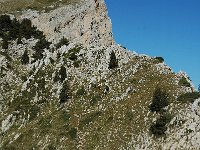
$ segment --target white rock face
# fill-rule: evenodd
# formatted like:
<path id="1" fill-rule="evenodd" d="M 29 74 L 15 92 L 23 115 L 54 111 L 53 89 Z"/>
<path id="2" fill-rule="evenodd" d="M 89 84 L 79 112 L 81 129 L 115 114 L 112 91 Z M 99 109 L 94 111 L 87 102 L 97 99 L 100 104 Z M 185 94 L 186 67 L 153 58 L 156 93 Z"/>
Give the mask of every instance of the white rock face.
<path id="1" fill-rule="evenodd" d="M 88 44 L 96 46 L 109 46 L 114 44 L 112 33 L 112 28 L 111 21 L 107 15 L 107 11 L 104 0 L 85 0 L 75 5 L 69 5 L 58 8 L 50 12 L 46 13 L 43 12 L 40 14 L 36 11 L 29 10 L 24 12 L 21 18 L 28 18 L 32 20 L 34 26 L 38 26 L 38 29 L 42 30 L 46 36 L 48 40 L 54 43 L 58 43 L 61 38 L 65 37 L 71 41 L 83 44 L 83 46 L 87 46 Z"/>

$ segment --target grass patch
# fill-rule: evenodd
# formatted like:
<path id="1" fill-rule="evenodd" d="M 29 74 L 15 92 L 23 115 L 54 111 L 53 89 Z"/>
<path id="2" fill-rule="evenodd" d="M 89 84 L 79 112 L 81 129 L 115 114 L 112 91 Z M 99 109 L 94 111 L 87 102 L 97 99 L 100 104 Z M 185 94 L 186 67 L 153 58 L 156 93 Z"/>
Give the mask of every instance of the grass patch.
<path id="1" fill-rule="evenodd" d="M 185 77 L 182 77 L 179 81 L 179 83 L 178 83 L 180 86 L 191 87 L 190 83 L 189 83 Z"/>
<path id="2" fill-rule="evenodd" d="M 86 125 L 87 125 L 91 122 L 92 122 L 99 117 L 102 113 L 103 112 L 98 111 L 97 112 L 89 114 L 89 115 L 85 117 L 81 120 L 80 121 L 79 127 L 82 128 Z"/>
<path id="3" fill-rule="evenodd" d="M 31 9 L 38 10 L 40 11 L 46 9 L 44 10 L 49 11 L 53 9 L 54 8 L 50 8 L 49 6 L 54 5 L 55 7 L 56 8 L 63 4 L 65 5 L 74 4 L 78 3 L 80 1 L 78 0 L 64 0 L 60 1 L 54 0 L 23 0 L 17 1 L 19 0 L 5 0 L 5 1 L 1 3 L 1 6 L 0 13 L 11 12 L 18 10 L 19 11 L 25 9 Z"/>
<path id="4" fill-rule="evenodd" d="M 193 101 L 197 99 L 200 97 L 200 93 L 198 92 L 194 92 L 190 93 L 186 93 L 181 95 L 176 99 L 181 102 L 187 103 L 187 102 L 191 103 L 195 102 Z"/>

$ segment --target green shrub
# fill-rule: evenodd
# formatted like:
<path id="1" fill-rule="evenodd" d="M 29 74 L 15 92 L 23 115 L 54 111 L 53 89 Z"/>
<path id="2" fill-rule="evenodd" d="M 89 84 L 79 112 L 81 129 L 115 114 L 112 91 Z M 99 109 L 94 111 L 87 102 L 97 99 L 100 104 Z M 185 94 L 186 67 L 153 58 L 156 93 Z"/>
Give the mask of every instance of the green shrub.
<path id="1" fill-rule="evenodd" d="M 75 47 L 69 50 L 67 54 L 65 54 L 65 57 L 70 59 L 72 61 L 76 61 L 79 63 L 79 61 L 77 61 L 77 60 L 78 56 L 77 55 L 80 51 L 82 47 L 78 46 Z M 78 64 L 73 64 L 75 65 L 80 65 Z M 79 66 L 77 66 L 77 67 L 78 67 Z"/>
<path id="2" fill-rule="evenodd" d="M 118 61 L 114 52 L 113 50 L 110 55 L 110 60 L 109 64 L 108 69 L 113 69 L 118 67 Z"/>
<path id="3" fill-rule="evenodd" d="M 47 48 L 48 49 L 51 43 L 45 40 L 47 39 L 43 38 L 39 40 L 34 47 L 35 52 L 33 56 L 34 59 L 37 60 L 44 58 L 43 57 L 43 53 L 45 48 Z"/>
<path id="4" fill-rule="evenodd" d="M 75 52 L 72 52 L 71 54 L 70 52 L 69 59 L 73 61 L 77 60 L 78 57 L 77 56 Z"/>
<path id="5" fill-rule="evenodd" d="M 157 87 L 156 88 L 153 95 L 152 102 L 150 106 L 151 107 L 149 107 L 152 112 L 157 111 L 155 112 L 160 112 L 162 109 L 163 108 L 169 105 L 169 99 L 168 94 L 165 90 L 161 90 L 161 88 Z"/>
<path id="6" fill-rule="evenodd" d="M 9 40 L 16 40 L 18 37 L 18 39 L 17 43 L 20 44 L 21 42 L 21 38 L 23 37 L 27 39 L 31 38 L 32 36 L 37 39 L 43 39 L 45 38 L 42 31 L 37 30 L 37 28 L 32 26 L 32 21 L 26 18 L 21 21 L 21 24 L 15 17 L 12 21 L 10 18 L 11 17 L 7 15 L 3 15 L 1 16 L 0 17 L 0 37 L 5 38 L 7 38 Z"/>
<path id="7" fill-rule="evenodd" d="M 157 119 L 155 123 L 153 123 L 150 127 L 150 132 L 156 136 L 160 136 L 165 135 L 166 129 L 167 131 L 167 127 L 166 125 L 170 122 L 172 118 L 171 114 L 167 113 L 162 115 L 161 115 L 159 119 Z"/>
<path id="8" fill-rule="evenodd" d="M 41 77 L 43 78 L 37 80 L 38 87 L 41 93 L 45 88 L 45 77 Z"/>
<path id="9" fill-rule="evenodd" d="M 78 97 L 83 96 L 86 92 L 84 88 L 84 86 L 82 86 L 77 90 L 76 95 Z"/>
<path id="10" fill-rule="evenodd" d="M 3 38 L 2 49 L 8 49 L 8 39 L 7 38 Z"/>
<path id="11" fill-rule="evenodd" d="M 163 63 L 164 62 L 164 58 L 162 57 L 155 57 L 155 58 L 159 63 Z"/>
<path id="12" fill-rule="evenodd" d="M 73 62 L 74 67 L 76 68 L 80 67 L 80 65 L 81 61 L 79 60 L 77 60 Z"/>
<path id="13" fill-rule="evenodd" d="M 20 25 L 20 29 L 19 30 L 21 35 L 23 35 L 23 37 L 27 38 L 25 39 L 30 39 L 32 34 L 33 33 L 31 20 L 30 20 L 26 18 L 24 19 L 23 19 Z"/>
<path id="14" fill-rule="evenodd" d="M 37 117 L 37 115 L 40 111 L 40 107 L 39 107 L 35 105 L 33 107 L 32 105 L 29 111 L 30 111 L 30 118 L 29 119 L 30 121 Z"/>
<path id="15" fill-rule="evenodd" d="M 63 66 L 62 65 L 60 69 L 58 73 L 57 71 L 56 74 L 54 78 L 54 82 L 59 82 L 57 81 L 63 82 L 67 77 L 66 68 Z"/>
<path id="16" fill-rule="evenodd" d="M 70 114 L 68 112 L 64 111 L 63 112 L 62 110 L 61 117 L 65 122 L 69 121 L 70 118 Z"/>
<path id="17" fill-rule="evenodd" d="M 28 64 L 29 63 L 29 59 L 28 52 L 26 49 L 25 51 L 21 58 L 21 63 L 24 64 Z"/>
<path id="18" fill-rule="evenodd" d="M 65 38 L 64 37 L 59 41 L 60 42 L 56 44 L 56 47 L 57 49 L 62 47 L 64 45 L 68 46 L 69 45 L 69 41 Z"/>
<path id="19" fill-rule="evenodd" d="M 51 43 L 49 42 L 44 38 L 43 38 L 39 40 L 36 44 L 34 48 L 36 51 L 39 51 L 46 48 L 48 49 Z"/>
<path id="20" fill-rule="evenodd" d="M 49 146 L 48 144 L 48 150 L 56 150 L 56 147 L 54 145 L 50 144 Z"/>
<path id="21" fill-rule="evenodd" d="M 187 93 L 180 95 L 177 99 L 177 100 L 185 103 L 186 102 L 193 103 L 196 98 L 197 100 L 200 96 L 200 93 L 198 92 L 190 92 L 192 93 Z"/>
<path id="22" fill-rule="evenodd" d="M 70 136 L 72 140 L 73 138 L 73 140 L 77 138 L 77 129 L 73 127 L 73 129 L 72 127 L 68 133 Z"/>
<path id="23" fill-rule="evenodd" d="M 18 22 L 16 18 L 15 17 L 12 21 L 12 28 L 10 28 L 9 33 L 9 38 L 14 40 L 18 38 L 20 36 L 22 36 L 20 32 L 20 25 L 19 20 Z"/>
<path id="24" fill-rule="evenodd" d="M 17 40 L 17 44 L 23 44 L 21 38 L 21 36 L 19 36 Z"/>
<path id="25" fill-rule="evenodd" d="M 92 96 L 92 98 L 90 102 L 90 105 L 95 105 L 97 102 L 101 100 L 101 96 L 99 95 L 96 95 Z"/>
<path id="26" fill-rule="evenodd" d="M 182 77 L 179 81 L 179 85 L 181 86 L 190 87 L 191 85 L 190 84 L 185 77 Z"/>
<path id="27" fill-rule="evenodd" d="M 10 16 L 6 15 L 1 15 L 0 18 L 0 30 L 4 31 L 8 31 L 10 29 L 12 21 L 11 22 Z"/>
<path id="28" fill-rule="evenodd" d="M 64 103 L 68 100 L 70 99 L 70 93 L 69 86 L 67 82 L 66 81 L 63 85 L 63 87 L 60 94 L 60 104 L 63 103 Z"/>
<path id="29" fill-rule="evenodd" d="M 66 78 L 67 77 L 66 68 L 63 66 L 61 66 L 59 73 L 60 77 L 60 81 L 63 82 Z"/>
<path id="30" fill-rule="evenodd" d="M 43 54 L 44 50 L 36 50 L 34 54 L 33 55 L 34 60 L 32 61 L 34 62 L 43 58 Z"/>

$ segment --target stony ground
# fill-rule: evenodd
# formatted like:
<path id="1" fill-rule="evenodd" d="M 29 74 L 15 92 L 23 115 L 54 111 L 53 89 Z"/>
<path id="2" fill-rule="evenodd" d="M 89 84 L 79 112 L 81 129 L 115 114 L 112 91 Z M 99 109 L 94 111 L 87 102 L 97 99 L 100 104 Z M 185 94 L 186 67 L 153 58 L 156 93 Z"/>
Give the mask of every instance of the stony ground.
<path id="1" fill-rule="evenodd" d="M 183 93 L 192 92 L 193 88 L 180 85 L 179 81 L 184 77 L 190 82 L 186 74 L 182 73 L 177 74 L 173 72 L 171 68 L 156 58 L 138 54 L 128 50 L 119 45 L 113 44 L 110 26 L 107 30 L 108 34 L 103 34 L 98 37 L 98 32 L 101 32 L 103 25 L 111 26 L 104 5 L 97 9 L 95 1 L 89 0 L 86 4 L 77 10 L 75 19 L 69 17 L 75 12 L 70 9 L 70 15 L 64 15 L 64 8 L 67 9 L 69 6 L 54 9 L 47 13 L 41 14 L 38 10 L 30 11 L 23 11 L 25 14 L 16 14 L 19 20 L 27 16 L 39 30 L 48 29 L 42 33 L 46 34 L 46 39 L 52 42 L 49 49 L 44 49 L 43 56 L 41 59 L 34 61 L 34 47 L 39 40 L 32 37 L 29 39 L 22 38 L 22 44 L 17 44 L 17 40 L 10 40 L 8 49 L 2 49 L 3 39 L 0 38 L 0 104 L 1 139 L 0 144 L 1 149 L 64 149 L 146 149 L 199 149 L 199 99 L 192 103 L 184 103 L 177 101 L 177 97 Z M 149 131 L 150 126 L 160 114 L 150 112 L 149 108 L 155 88 L 159 86 L 169 92 L 170 104 L 165 110 L 172 114 L 173 118 L 169 124 L 167 125 L 168 129 L 165 136 L 158 138 L 154 137 Z M 73 36 L 64 24 L 71 19 L 75 21 L 69 25 L 70 29 L 83 29 L 83 36 L 79 30 L 77 38 L 72 38 Z M 113 50 L 118 61 L 118 67 L 109 70 L 110 55 Z M 93 12 L 99 14 L 100 18 L 91 19 L 94 28 L 89 28 L 83 23 L 91 17 Z M 65 43 L 58 47 L 57 45 L 64 35 L 70 39 L 69 45 Z M 48 19 L 56 15 L 56 10 L 63 13 L 65 19 Z M 28 64 L 22 64 L 22 56 L 27 50 L 29 59 Z M 55 25 L 61 25 L 56 34 L 53 34 Z M 48 21 L 44 26 L 42 20 L 45 16 Z M 82 11 L 86 12 L 83 18 L 77 14 L 83 14 Z M 106 41 L 107 37 L 111 39 L 111 42 Z M 97 24 L 101 24 L 99 28 L 96 28 Z M 85 40 L 90 42 L 86 45 Z M 99 3 L 104 4 L 102 0 Z M 102 10 L 106 12 L 101 13 Z"/>

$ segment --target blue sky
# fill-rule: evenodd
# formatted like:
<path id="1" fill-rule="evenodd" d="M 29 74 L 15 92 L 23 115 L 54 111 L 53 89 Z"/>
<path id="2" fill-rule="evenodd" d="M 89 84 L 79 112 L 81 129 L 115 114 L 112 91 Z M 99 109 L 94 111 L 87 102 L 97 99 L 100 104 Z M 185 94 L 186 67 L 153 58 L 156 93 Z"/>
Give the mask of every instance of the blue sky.
<path id="1" fill-rule="evenodd" d="M 167 64 L 176 72 L 181 70 L 186 71 L 197 88 L 200 83 L 200 0 L 123 0 L 105 0 L 108 8 L 109 15 L 112 21 L 113 27 L 113 32 L 116 42 L 131 50 L 133 50 L 141 54 L 147 54 L 151 56 L 162 56 Z"/>

